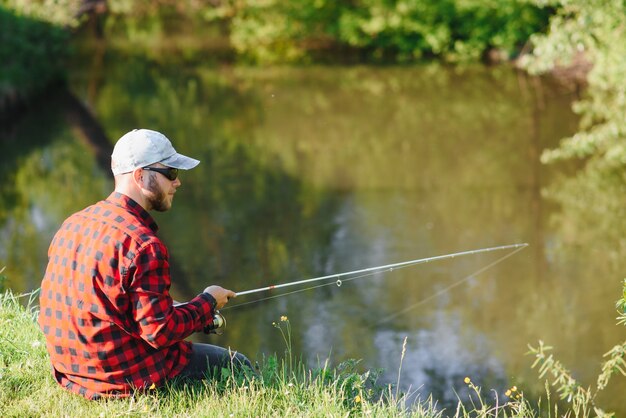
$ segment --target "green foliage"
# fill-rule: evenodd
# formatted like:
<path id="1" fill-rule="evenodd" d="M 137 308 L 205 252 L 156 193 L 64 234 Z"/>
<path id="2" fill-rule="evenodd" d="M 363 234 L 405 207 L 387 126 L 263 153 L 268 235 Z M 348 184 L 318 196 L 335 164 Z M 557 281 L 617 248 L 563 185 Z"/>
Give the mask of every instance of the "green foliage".
<path id="1" fill-rule="evenodd" d="M 436 56 L 456 60 L 477 59 L 490 48 L 496 48 L 509 57 L 516 52 L 532 33 L 539 31 L 547 24 L 548 10 L 537 8 L 519 1 L 459 0 L 387 1 L 365 0 L 355 7 L 347 8 L 340 18 L 341 40 L 349 45 L 367 48 L 376 51 L 389 51 L 400 60 L 419 58 L 423 56 Z"/>
<path id="2" fill-rule="evenodd" d="M 18 16 L 44 22 L 61 27 L 74 27 L 79 24 L 78 13 L 84 0 L 56 0 L 52 1 L 48 0 L 0 0 L 0 8 L 5 8 L 12 11 Z"/>
<path id="3" fill-rule="evenodd" d="M 2 65 L 0 69 L 0 110 L 4 105 L 4 101 L 27 97 L 41 90 L 55 80 L 61 78 L 64 70 L 64 61 L 67 56 L 67 47 L 68 33 L 62 28 L 51 23 L 15 13 L 7 8 L 3 1 L 0 5 L 0 61 Z"/>
<path id="4" fill-rule="evenodd" d="M 126 0 L 108 0 L 109 12 L 106 23 L 107 33 L 118 39 L 123 38 L 135 45 L 144 45 L 155 51 L 173 45 L 167 33 L 176 33 L 180 39 L 174 49 L 183 48 L 188 55 L 198 44 L 213 45 L 212 54 L 231 45 L 244 59 L 262 63 L 352 60 L 395 61 L 404 62 L 433 57 L 454 61 L 478 59 L 492 49 L 498 50 L 498 58 L 508 58 L 517 53 L 531 35 L 546 28 L 552 9 L 531 5 L 528 0 L 344 0 L 340 1 L 318 0 L 300 0 L 296 2 L 281 0 L 218 0 L 208 3 L 186 0 L 175 2 L 171 0 L 138 1 Z"/>
<path id="5" fill-rule="evenodd" d="M 594 65 L 587 77 L 588 88 L 584 98 L 573 107 L 581 116 L 580 132 L 563 140 L 559 148 L 545 152 L 542 157 L 544 163 L 560 159 L 597 157 L 612 166 L 623 166 L 626 162 L 626 85 L 624 81 L 626 74 L 626 6 L 623 1 L 607 0 L 559 0 L 552 2 L 559 12 L 551 19 L 549 33 L 545 35 L 536 35 L 532 37 L 534 48 L 533 56 L 526 57 L 522 63 L 532 72 L 538 73 L 578 64 L 582 61 L 589 61 Z M 546 0 L 535 0 L 539 4 L 545 4 Z"/>
<path id="6" fill-rule="evenodd" d="M 304 61 L 319 58 L 318 52 L 338 52 L 353 51 L 370 59 L 406 61 L 427 57 L 438 57 L 450 60 L 476 59 L 494 47 L 507 56 L 513 55 L 530 35 L 545 28 L 551 9 L 538 7 L 519 0 L 500 1 L 488 0 L 423 0 L 417 1 L 395 0 L 369 0 L 347 1 L 306 0 L 295 2 L 272 0 L 261 2 L 250 0 L 241 1 L 227 0 L 217 10 L 207 13 L 206 17 L 230 20 L 232 45 L 243 55 L 257 62 Z"/>

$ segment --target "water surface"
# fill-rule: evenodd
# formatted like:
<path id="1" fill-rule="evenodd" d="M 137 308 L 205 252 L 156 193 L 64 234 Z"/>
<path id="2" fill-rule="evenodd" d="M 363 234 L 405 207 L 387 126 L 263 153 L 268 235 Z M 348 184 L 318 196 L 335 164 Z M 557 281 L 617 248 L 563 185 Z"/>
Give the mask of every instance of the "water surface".
<path id="1" fill-rule="evenodd" d="M 464 376 L 501 394 L 513 384 L 539 394 L 544 388 L 525 351 L 540 339 L 556 347 L 556 353 L 586 385 L 594 383 L 603 353 L 624 339 L 623 329 L 615 325 L 614 301 L 619 297 L 625 248 L 610 245 L 622 235 L 620 211 L 603 213 L 605 227 L 596 229 L 584 203 L 588 196 L 623 208 L 621 198 L 599 192 L 600 186 L 557 188 L 559 176 L 575 176 L 571 167 L 541 165 L 540 153 L 577 129 L 577 119 L 570 109 L 574 91 L 550 81 L 533 78 L 506 67 L 447 68 L 439 65 L 373 67 L 253 68 L 188 64 L 175 58 L 153 59 L 108 49 L 96 60 L 77 63 L 70 80 L 72 92 L 93 114 L 111 142 L 135 126 L 156 129 L 170 136 L 178 150 L 202 160 L 198 168 L 184 174 L 171 212 L 156 215 L 161 235 L 171 251 L 175 274 L 172 292 L 176 299 L 190 298 L 212 283 L 238 291 L 289 281 L 447 253 L 522 242 L 530 247 L 482 272 L 483 268 L 507 255 L 506 251 L 436 262 L 380 274 L 225 310 L 228 326 L 223 336 L 196 339 L 234 347 L 254 358 L 286 350 L 282 335 L 271 325 L 284 315 L 290 320 L 294 352 L 314 367 L 329 358 L 333 365 L 350 358 L 362 359 L 362 368 L 385 368 L 382 381 L 396 382 L 401 366 L 401 385 L 450 403 L 465 393 Z M 20 293 L 38 288 L 52 234 L 68 214 L 108 195 L 113 183 L 97 157 L 97 146 L 65 101 L 51 97 L 3 133 L 0 196 L 0 264 L 7 266 L 8 285 Z M 608 410 L 619 408 L 623 384 L 611 386 L 604 402 Z M 267 296 L 240 297 L 231 306 Z"/>

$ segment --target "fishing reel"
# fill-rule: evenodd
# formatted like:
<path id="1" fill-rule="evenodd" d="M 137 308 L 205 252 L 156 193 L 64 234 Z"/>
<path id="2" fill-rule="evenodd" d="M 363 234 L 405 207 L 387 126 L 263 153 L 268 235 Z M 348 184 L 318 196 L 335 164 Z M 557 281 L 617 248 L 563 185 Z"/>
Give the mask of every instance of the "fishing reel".
<path id="1" fill-rule="evenodd" d="M 214 334 L 219 335 L 223 334 L 223 330 L 226 326 L 226 322 L 225 318 L 219 311 L 215 311 L 212 324 L 208 325 L 204 327 L 204 333 L 209 334 Z"/>

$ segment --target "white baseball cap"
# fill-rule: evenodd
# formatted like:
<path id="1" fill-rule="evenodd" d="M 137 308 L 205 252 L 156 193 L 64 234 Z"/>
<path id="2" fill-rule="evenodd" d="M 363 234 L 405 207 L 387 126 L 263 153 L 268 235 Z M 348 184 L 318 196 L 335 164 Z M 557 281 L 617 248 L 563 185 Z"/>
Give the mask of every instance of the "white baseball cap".
<path id="1" fill-rule="evenodd" d="M 200 161 L 183 155 L 176 152 L 169 139 L 164 135 L 156 131 L 145 129 L 134 129 L 121 137 L 117 142 L 111 156 L 111 168 L 114 175 L 122 174 L 130 172 L 137 168 L 145 167 L 158 162 L 169 167 L 187 170 L 193 168 L 198 165 Z"/>

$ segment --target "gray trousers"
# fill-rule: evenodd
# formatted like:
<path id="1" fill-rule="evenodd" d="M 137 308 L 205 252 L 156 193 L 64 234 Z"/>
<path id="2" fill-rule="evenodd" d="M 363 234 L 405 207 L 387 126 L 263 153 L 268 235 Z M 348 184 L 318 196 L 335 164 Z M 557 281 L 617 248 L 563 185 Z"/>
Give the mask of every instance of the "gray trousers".
<path id="1" fill-rule="evenodd" d="M 179 376 L 181 377 L 199 380 L 209 378 L 215 369 L 220 370 L 224 367 L 228 368 L 232 367 L 238 370 L 245 370 L 246 367 L 254 372 L 252 365 L 248 358 L 244 355 L 238 352 L 214 345 L 199 343 L 192 343 L 192 352 L 189 364 L 183 369 Z"/>

